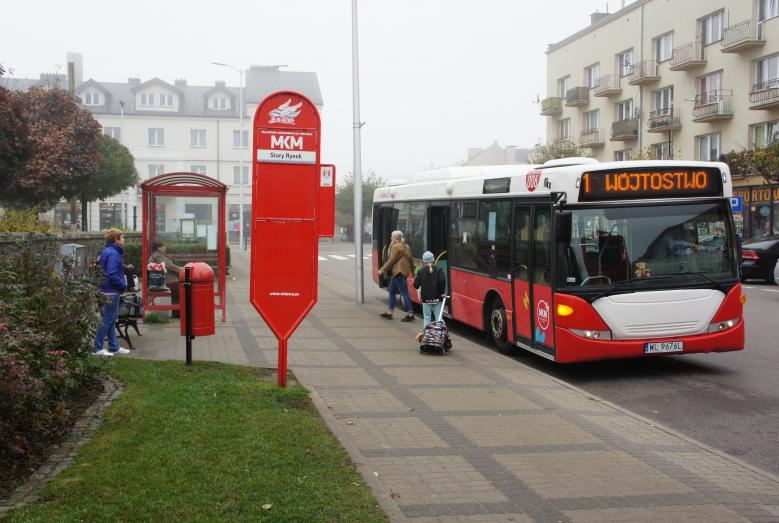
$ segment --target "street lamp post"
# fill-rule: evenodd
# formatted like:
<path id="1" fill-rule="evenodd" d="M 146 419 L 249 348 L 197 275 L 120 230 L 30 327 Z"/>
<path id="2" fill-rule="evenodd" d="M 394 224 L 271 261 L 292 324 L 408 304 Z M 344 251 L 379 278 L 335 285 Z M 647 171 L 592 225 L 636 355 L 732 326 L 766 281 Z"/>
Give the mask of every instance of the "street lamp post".
<path id="1" fill-rule="evenodd" d="M 244 129 L 243 106 L 244 75 L 246 70 L 228 64 L 216 62 L 212 62 L 213 65 L 227 67 L 239 73 L 239 166 L 239 242 L 241 250 L 245 250 L 244 241 L 244 213 L 243 209 L 244 197 L 244 179 L 243 174 L 244 148 L 243 135 Z"/>

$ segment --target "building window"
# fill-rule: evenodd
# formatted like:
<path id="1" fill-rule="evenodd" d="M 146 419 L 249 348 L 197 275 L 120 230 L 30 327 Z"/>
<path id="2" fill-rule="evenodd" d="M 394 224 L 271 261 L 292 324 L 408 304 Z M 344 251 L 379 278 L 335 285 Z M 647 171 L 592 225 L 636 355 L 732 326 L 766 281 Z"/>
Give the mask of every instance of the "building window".
<path id="1" fill-rule="evenodd" d="M 755 61 L 755 71 L 756 89 L 760 90 L 779 87 L 779 55 L 774 55 Z"/>
<path id="2" fill-rule="evenodd" d="M 155 98 L 153 93 L 141 93 L 140 96 L 140 105 L 143 106 L 153 106 L 154 104 L 154 100 Z"/>
<path id="3" fill-rule="evenodd" d="M 585 85 L 590 88 L 594 88 L 599 86 L 600 72 L 599 64 L 593 64 L 585 69 Z"/>
<path id="4" fill-rule="evenodd" d="M 658 113 L 658 116 L 662 114 L 669 114 L 673 106 L 673 86 L 669 86 L 655 91 L 655 109 Z"/>
<path id="5" fill-rule="evenodd" d="M 628 99 L 615 104 L 615 121 L 620 121 L 627 120 L 632 118 L 633 108 L 632 99 Z"/>
<path id="6" fill-rule="evenodd" d="M 669 32 L 654 39 L 653 43 L 655 51 L 655 59 L 657 63 L 661 63 L 670 59 L 672 55 L 673 47 L 673 32 Z"/>
<path id="7" fill-rule="evenodd" d="M 190 129 L 190 147 L 206 147 L 206 129 Z"/>
<path id="8" fill-rule="evenodd" d="M 714 103 L 718 100 L 721 93 L 723 80 L 723 71 L 719 71 L 698 78 L 698 96 L 699 106 L 708 103 Z"/>
<path id="9" fill-rule="evenodd" d="M 115 139 L 121 142 L 121 127 L 103 127 L 103 134 L 110 137 Z"/>
<path id="10" fill-rule="evenodd" d="M 164 146 L 164 128 L 148 128 L 148 146 Z"/>
<path id="11" fill-rule="evenodd" d="M 558 79 L 557 83 L 558 89 L 558 96 L 562 97 L 566 97 L 567 92 L 570 88 L 570 76 L 566 76 L 566 77 Z"/>
<path id="12" fill-rule="evenodd" d="M 248 148 L 248 144 L 249 142 L 248 138 L 249 130 L 243 130 L 243 135 L 241 140 L 241 131 L 237 130 L 233 130 L 233 148 Z"/>
<path id="13" fill-rule="evenodd" d="M 779 16 L 779 0 L 760 0 L 759 11 L 759 17 L 760 21 Z"/>
<path id="14" fill-rule="evenodd" d="M 750 136 L 752 144 L 755 148 L 762 148 L 777 142 L 779 142 L 779 121 L 772 121 L 754 125 L 751 128 Z"/>
<path id="15" fill-rule="evenodd" d="M 84 105 L 92 106 L 96 106 L 101 105 L 101 98 L 99 93 L 95 92 L 87 91 L 84 96 Z"/>
<path id="16" fill-rule="evenodd" d="M 160 102 L 159 103 L 160 107 L 173 107 L 173 95 L 168 93 L 161 93 L 160 92 L 159 97 Z"/>
<path id="17" fill-rule="evenodd" d="M 617 57 L 617 61 L 619 72 L 620 77 L 625 77 L 630 75 L 632 71 L 633 59 L 633 50 L 631 49 L 620 53 Z"/>
<path id="18" fill-rule="evenodd" d="M 162 175 L 164 173 L 165 169 L 164 165 L 156 164 L 148 164 L 148 178 L 152 178 L 156 176 Z"/>
<path id="19" fill-rule="evenodd" d="M 589 111 L 584 113 L 584 121 L 585 131 L 597 130 L 599 126 L 599 110 L 595 110 Z"/>
<path id="20" fill-rule="evenodd" d="M 566 118 L 558 121 L 558 138 L 561 140 L 570 140 L 570 118 Z"/>
<path id="21" fill-rule="evenodd" d="M 712 134 L 702 135 L 697 137 L 698 149 L 698 160 L 703 161 L 717 161 L 719 157 L 721 148 L 721 143 L 720 133 L 710 133 Z"/>
<path id="22" fill-rule="evenodd" d="M 614 161 L 627 161 L 631 160 L 632 156 L 632 149 L 626 149 L 622 150 L 614 151 Z"/>
<path id="23" fill-rule="evenodd" d="M 723 30 L 724 12 L 722 10 L 700 19 L 698 24 L 700 37 L 704 45 L 709 45 L 713 43 L 721 41 L 723 37 Z"/>
<path id="24" fill-rule="evenodd" d="M 237 186 L 240 185 L 249 185 L 249 166 L 245 165 L 243 167 L 243 176 L 240 175 L 241 171 L 241 166 L 233 166 L 233 185 Z"/>
<path id="25" fill-rule="evenodd" d="M 206 175 L 207 173 L 206 165 L 191 165 L 190 170 L 191 172 L 203 175 Z"/>
<path id="26" fill-rule="evenodd" d="M 652 155 L 653 159 L 660 160 L 672 160 L 671 148 L 669 142 L 661 142 L 663 143 L 652 144 Z"/>
<path id="27" fill-rule="evenodd" d="M 212 108 L 215 110 L 227 110 L 227 98 L 223 96 L 216 96 L 212 98 Z"/>

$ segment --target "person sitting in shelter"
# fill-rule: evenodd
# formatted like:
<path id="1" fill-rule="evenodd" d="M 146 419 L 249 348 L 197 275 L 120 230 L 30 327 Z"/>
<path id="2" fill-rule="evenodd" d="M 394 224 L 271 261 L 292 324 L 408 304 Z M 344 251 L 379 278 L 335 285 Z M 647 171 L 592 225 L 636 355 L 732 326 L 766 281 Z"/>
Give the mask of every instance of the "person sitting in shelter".
<path id="1" fill-rule="evenodd" d="M 179 275 L 181 268 L 174 263 L 167 255 L 167 246 L 165 242 L 161 240 L 155 240 L 153 244 L 153 251 L 148 261 L 149 267 L 154 267 L 163 271 L 165 284 L 170 291 L 171 295 L 171 304 L 176 306 L 179 302 Z M 179 317 L 179 311 L 175 310 L 171 314 L 175 318 Z"/>

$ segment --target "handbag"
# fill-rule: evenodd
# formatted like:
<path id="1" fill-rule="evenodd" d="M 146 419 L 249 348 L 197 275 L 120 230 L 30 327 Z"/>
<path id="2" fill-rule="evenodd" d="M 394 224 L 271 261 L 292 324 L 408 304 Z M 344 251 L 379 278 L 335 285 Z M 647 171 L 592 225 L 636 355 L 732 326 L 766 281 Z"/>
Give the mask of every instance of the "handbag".
<path id="1" fill-rule="evenodd" d="M 379 278 L 379 287 L 382 288 L 387 288 L 389 284 L 389 280 L 386 274 L 382 272 L 380 272 L 378 276 Z"/>

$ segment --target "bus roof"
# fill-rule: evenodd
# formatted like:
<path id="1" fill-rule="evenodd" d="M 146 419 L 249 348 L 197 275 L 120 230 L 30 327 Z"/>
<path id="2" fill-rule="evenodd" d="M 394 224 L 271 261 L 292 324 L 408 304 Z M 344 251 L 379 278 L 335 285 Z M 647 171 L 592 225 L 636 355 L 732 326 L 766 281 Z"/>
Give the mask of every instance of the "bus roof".
<path id="1" fill-rule="evenodd" d="M 579 157 L 559 160 L 542 165 L 511 165 L 468 167 L 455 167 L 418 173 L 413 176 L 411 183 L 395 185 L 376 189 L 374 195 L 374 203 L 401 201 L 428 201 L 478 197 L 482 198 L 516 196 L 548 196 L 554 193 L 565 193 L 568 204 L 578 202 L 580 183 L 585 172 L 594 173 L 600 171 L 643 171 L 649 173 L 659 173 L 683 169 L 719 169 L 722 179 L 722 196 L 732 197 L 732 183 L 727 165 L 719 162 L 685 161 L 673 160 L 641 160 L 621 162 L 581 162 Z"/>

